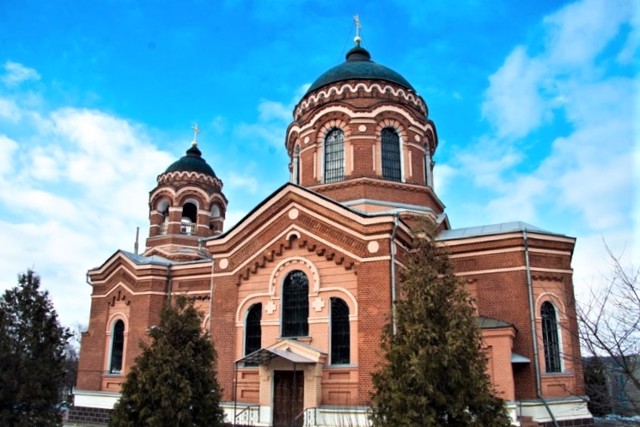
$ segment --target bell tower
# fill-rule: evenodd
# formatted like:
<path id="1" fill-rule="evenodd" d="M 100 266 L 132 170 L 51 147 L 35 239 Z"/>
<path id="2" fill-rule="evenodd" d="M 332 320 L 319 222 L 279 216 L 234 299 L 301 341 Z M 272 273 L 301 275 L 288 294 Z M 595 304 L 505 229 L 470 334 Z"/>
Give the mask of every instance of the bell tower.
<path id="1" fill-rule="evenodd" d="M 150 226 L 145 255 L 158 254 L 173 259 L 193 258 L 197 255 L 195 251 L 199 244 L 199 239 L 216 235 L 222 232 L 228 202 L 222 191 L 223 184 L 203 157 L 198 145 L 199 126 L 193 125 L 194 136 L 191 146 L 181 158 L 172 164 L 161 174 L 157 177 L 157 186 L 150 192 L 149 203 L 150 215 Z"/>

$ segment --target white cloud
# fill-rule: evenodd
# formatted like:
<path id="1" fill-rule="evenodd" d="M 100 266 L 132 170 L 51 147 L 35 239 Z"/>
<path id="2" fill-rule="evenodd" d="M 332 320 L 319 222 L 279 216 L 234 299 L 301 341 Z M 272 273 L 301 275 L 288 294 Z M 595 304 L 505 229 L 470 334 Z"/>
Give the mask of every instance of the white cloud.
<path id="1" fill-rule="evenodd" d="M 574 68 L 584 65 L 590 65 L 596 57 L 611 41 L 618 34 L 621 25 L 629 19 L 633 7 L 629 0 L 586 0 L 567 5 L 557 12 L 545 18 L 544 23 L 547 28 L 546 52 L 547 60 L 557 67 L 571 67 L 573 72 L 578 71 Z"/>
<path id="2" fill-rule="evenodd" d="M 16 137 L 0 135 L 0 208 L 4 213 L 0 229 L 0 241 L 7 242 L 0 250 L 0 288 L 14 286 L 17 273 L 32 267 L 42 276 L 43 286 L 49 290 L 63 322 L 70 324 L 87 320 L 90 287 L 84 283 L 84 274 L 88 268 L 99 265 L 118 248 L 133 249 L 136 225 L 141 227 L 141 238 L 144 242 L 148 221 L 148 191 L 154 184 L 157 174 L 175 159 L 151 144 L 141 126 L 97 110 L 64 108 L 49 113 L 23 108 L 18 111 L 25 125 L 15 130 Z"/>
<path id="3" fill-rule="evenodd" d="M 446 164 L 441 164 L 437 163 L 434 168 L 434 187 L 437 193 L 442 199 L 446 199 L 446 195 L 449 190 L 453 185 L 453 180 L 459 175 L 459 171 L 451 166 Z"/>
<path id="4" fill-rule="evenodd" d="M 1 78 L 5 85 L 12 87 L 16 86 L 25 81 L 30 80 L 39 80 L 40 76 L 38 72 L 34 69 L 25 66 L 16 62 L 8 61 L 4 64 L 5 74 Z"/>
<path id="5" fill-rule="evenodd" d="M 541 23 L 542 37 L 528 45 L 518 45 L 508 54 L 500 68 L 490 76 L 482 108 L 483 115 L 493 127 L 493 132 L 478 137 L 472 149 L 458 155 L 451 167 L 473 173 L 471 193 L 481 189 L 492 201 L 478 207 L 484 221 L 526 220 L 554 232 L 575 234 L 578 238 L 573 264 L 576 272 L 576 288 L 600 281 L 607 273 L 603 239 L 615 251 L 626 250 L 630 257 L 640 258 L 640 201 L 639 180 L 640 148 L 637 91 L 640 84 L 633 66 L 639 44 L 640 11 L 633 13 L 631 1 L 584 0 L 573 3 L 546 17 Z"/>
<path id="6" fill-rule="evenodd" d="M 499 140 L 486 137 L 481 137 L 474 146 L 458 153 L 457 161 L 461 163 L 460 169 L 465 171 L 471 175 L 476 186 L 497 191 L 504 191 L 508 189 L 510 185 L 510 181 L 505 179 L 504 174 L 519 165 L 522 160 L 522 154 L 509 145 L 503 143 Z"/>
<path id="7" fill-rule="evenodd" d="M 227 185 L 236 189 L 240 188 L 245 189 L 250 193 L 254 194 L 258 191 L 259 185 L 257 181 L 254 177 L 245 175 L 239 175 L 236 173 L 232 173 L 226 180 Z"/>
<path id="8" fill-rule="evenodd" d="M 12 122 L 17 122 L 21 117 L 20 109 L 19 108 L 14 101 L 7 99 L 0 98 L 0 118 L 6 119 Z"/>
<path id="9" fill-rule="evenodd" d="M 259 114 L 259 119 L 262 121 L 276 120 L 279 121 L 288 122 L 292 120 L 291 107 L 278 102 L 266 100 L 262 100 L 258 106 Z"/>
<path id="10" fill-rule="evenodd" d="M 543 80 L 548 71 L 543 62 L 529 57 L 523 46 L 518 46 L 509 55 L 500 69 L 489 78 L 490 85 L 485 94 L 485 100 L 482 106 L 483 115 L 494 125 L 499 137 L 520 137 L 525 135 L 542 123 L 547 109 L 541 93 Z"/>
<path id="11" fill-rule="evenodd" d="M 6 136 L 0 134 L 0 177 L 5 174 L 13 172 L 13 153 L 17 150 L 18 146 L 17 142 Z"/>

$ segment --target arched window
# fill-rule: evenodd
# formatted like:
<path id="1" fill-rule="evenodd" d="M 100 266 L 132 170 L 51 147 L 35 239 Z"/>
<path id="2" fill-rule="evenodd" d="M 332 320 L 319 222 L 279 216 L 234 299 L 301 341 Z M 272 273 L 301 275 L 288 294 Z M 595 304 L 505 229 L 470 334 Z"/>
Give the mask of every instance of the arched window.
<path id="1" fill-rule="evenodd" d="M 256 303 L 250 308 L 247 314 L 245 325 L 245 350 L 244 354 L 247 355 L 253 353 L 261 348 L 261 323 L 262 303 Z"/>
<path id="2" fill-rule="evenodd" d="M 308 336 L 308 314 L 309 310 L 308 297 L 308 292 L 309 286 L 307 277 L 302 271 L 296 270 L 288 274 L 284 280 L 282 296 L 282 336 L 287 337 Z"/>
<path id="3" fill-rule="evenodd" d="M 292 178 L 293 183 L 297 184 L 298 186 L 300 183 L 300 148 L 297 144 L 294 149 L 293 163 Z"/>
<path id="4" fill-rule="evenodd" d="M 342 130 L 338 128 L 334 128 L 328 132 L 325 138 L 324 151 L 324 179 L 326 183 L 339 181 L 344 179 L 344 136 Z"/>
<path id="5" fill-rule="evenodd" d="M 541 307 L 542 329 L 545 362 L 546 368 L 546 372 L 561 372 L 560 346 L 559 343 L 558 327 L 556 311 L 553 305 L 548 301 L 543 303 Z"/>
<path id="6" fill-rule="evenodd" d="M 395 129 L 388 127 L 383 129 L 381 134 L 382 144 L 381 152 L 382 162 L 382 175 L 385 180 L 401 181 L 401 172 L 400 141 L 399 136 Z"/>
<path id="7" fill-rule="evenodd" d="M 330 298 L 331 306 L 331 364 L 348 364 L 350 361 L 350 336 L 349 313 L 349 307 L 341 298 Z"/>
<path id="8" fill-rule="evenodd" d="M 118 374 L 122 373 L 124 341 L 124 332 L 125 326 L 123 320 L 117 320 L 113 327 L 111 337 L 111 348 L 110 355 L 109 374 Z"/>
<path id="9" fill-rule="evenodd" d="M 196 229 L 197 213 L 198 208 L 195 204 L 191 202 L 184 203 L 181 222 L 181 233 L 190 235 L 195 233 Z"/>

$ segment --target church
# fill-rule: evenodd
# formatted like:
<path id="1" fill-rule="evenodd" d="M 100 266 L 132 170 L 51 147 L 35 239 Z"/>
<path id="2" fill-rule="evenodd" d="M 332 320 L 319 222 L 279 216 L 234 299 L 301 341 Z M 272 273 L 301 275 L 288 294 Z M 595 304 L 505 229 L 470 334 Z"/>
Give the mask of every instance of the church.
<path id="1" fill-rule="evenodd" d="M 118 250 L 101 265 L 87 272 L 92 292 L 88 331 L 83 333 L 75 400 L 70 416 L 72 422 L 105 422 L 148 329 L 158 323 L 162 305 L 176 295 L 187 295 L 204 314 L 203 328 L 210 332 L 218 354 L 217 368 L 226 420 L 235 426 L 368 426 L 368 406 L 372 385 L 371 375 L 381 360 L 379 344 L 382 329 L 394 317 L 392 308 L 399 294 L 400 258 L 410 248 L 412 223 L 420 216 L 436 224 L 436 243 L 448 249 L 458 278 L 472 296 L 492 385 L 506 403 L 514 426 L 591 426 L 592 418 L 586 406 L 576 320 L 571 262 L 576 239 L 518 221 L 453 229 L 433 185 L 434 157 L 440 140 L 425 101 L 402 75 L 374 61 L 357 37 L 344 62 L 319 75 L 295 107 L 283 141 L 289 157 L 290 179 L 228 230 L 224 223 L 228 202 L 223 191 L 223 177 L 218 177 L 197 144 L 197 131 L 185 155 L 161 171 L 149 196 L 149 225 L 145 248 L 141 253 Z"/>

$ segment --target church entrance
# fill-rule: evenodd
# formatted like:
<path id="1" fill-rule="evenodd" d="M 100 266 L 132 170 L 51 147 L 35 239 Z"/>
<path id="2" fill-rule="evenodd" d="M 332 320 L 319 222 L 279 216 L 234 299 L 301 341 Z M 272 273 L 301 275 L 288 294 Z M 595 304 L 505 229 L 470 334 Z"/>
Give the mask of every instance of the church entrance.
<path id="1" fill-rule="evenodd" d="M 302 413 L 303 409 L 304 391 L 304 371 L 274 371 L 273 419 L 273 427 L 302 427 L 304 419 L 302 415 L 296 420 L 295 418 Z"/>

